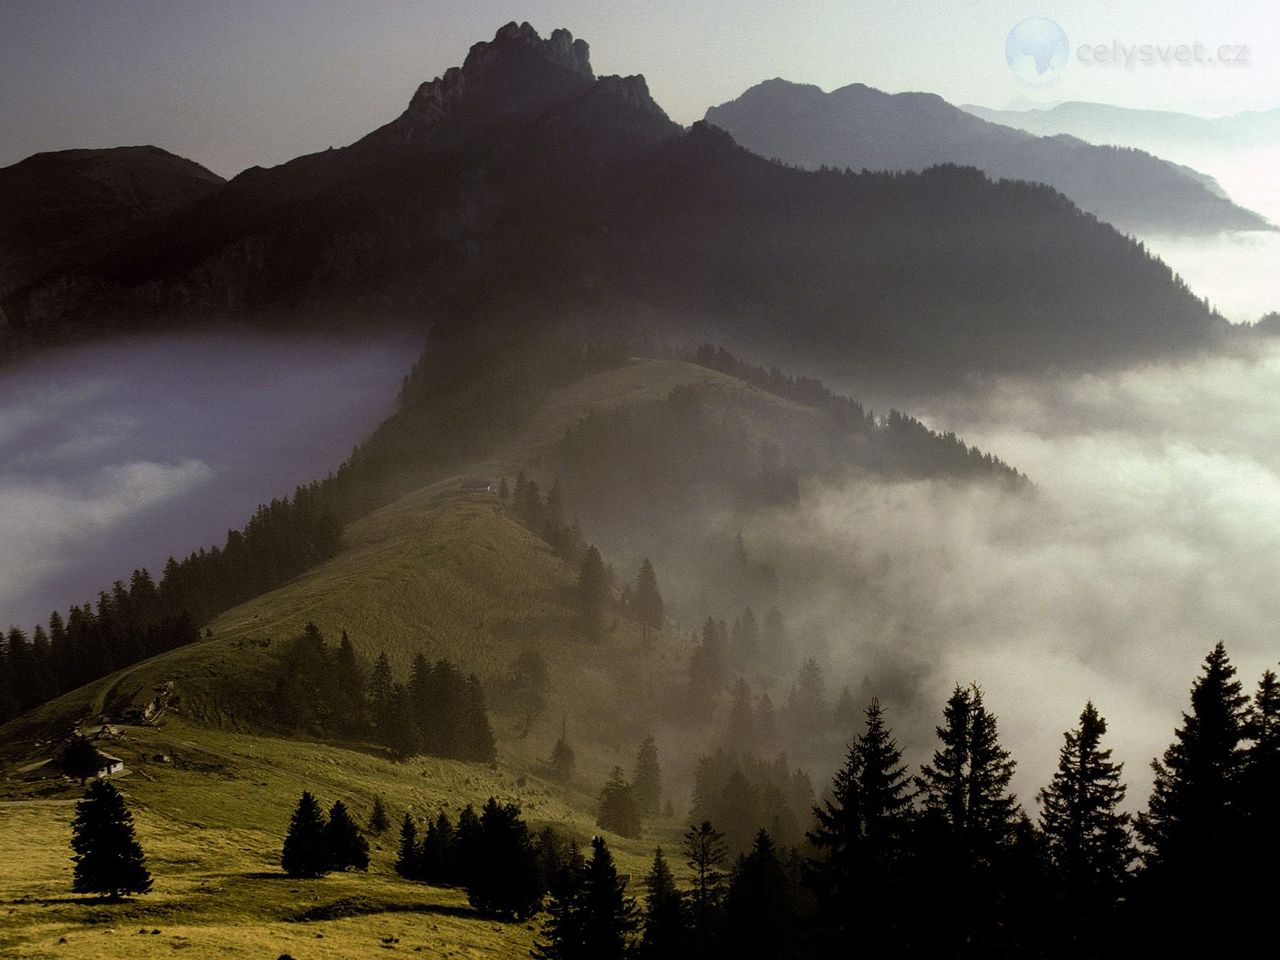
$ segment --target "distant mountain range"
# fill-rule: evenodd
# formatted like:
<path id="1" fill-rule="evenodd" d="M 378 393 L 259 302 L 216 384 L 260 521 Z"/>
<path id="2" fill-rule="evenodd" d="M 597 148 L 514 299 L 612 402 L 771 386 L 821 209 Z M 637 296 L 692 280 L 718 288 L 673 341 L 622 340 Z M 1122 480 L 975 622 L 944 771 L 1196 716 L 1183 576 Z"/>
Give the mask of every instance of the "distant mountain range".
<path id="1" fill-rule="evenodd" d="M 1226 116 L 1209 118 L 1177 112 L 1133 109 L 1097 103 L 1070 101 L 1048 108 L 998 110 L 972 105 L 963 105 L 964 110 L 980 118 L 1043 136 L 1067 134 L 1097 143 L 1130 145 L 1160 153 L 1168 153 L 1188 149 L 1207 151 L 1231 151 L 1280 146 L 1280 109 L 1265 111 L 1248 111 Z"/>
<path id="2" fill-rule="evenodd" d="M 232 317 L 276 324 L 396 317 L 470 328 L 486 323 L 620 330 L 651 338 L 709 338 L 780 361 L 821 362 L 825 369 L 931 382 L 996 371 L 1107 366 L 1212 344 L 1227 325 L 1144 249 L 1044 185 L 992 181 L 976 170 L 949 165 L 911 174 L 804 171 L 763 160 L 705 122 L 684 131 L 651 98 L 643 77 L 595 77 L 584 42 L 559 29 L 543 40 L 528 24 L 512 24 L 472 48 L 463 65 L 420 87 L 401 116 L 348 147 L 308 155 L 271 169 L 252 168 L 165 216 L 97 241 L 97 256 L 64 261 L 0 298 L 0 347 L 64 340 L 90 332 L 152 324 L 185 324 Z"/>
<path id="3" fill-rule="evenodd" d="M 739 143 L 762 155 L 809 168 L 823 166 L 877 170 L 921 170 L 944 162 L 974 166 L 993 177 L 1041 182 L 1055 187 L 1085 210 L 1127 231 L 1199 235 L 1223 231 L 1269 229 L 1264 218 L 1231 202 L 1213 178 L 1137 150 L 1095 145 L 1071 135 L 1035 136 L 994 117 L 990 123 L 929 93 L 888 94 L 857 83 L 826 93 L 817 87 L 776 79 L 759 84 L 732 101 L 707 110 L 706 120 L 730 133 Z"/>

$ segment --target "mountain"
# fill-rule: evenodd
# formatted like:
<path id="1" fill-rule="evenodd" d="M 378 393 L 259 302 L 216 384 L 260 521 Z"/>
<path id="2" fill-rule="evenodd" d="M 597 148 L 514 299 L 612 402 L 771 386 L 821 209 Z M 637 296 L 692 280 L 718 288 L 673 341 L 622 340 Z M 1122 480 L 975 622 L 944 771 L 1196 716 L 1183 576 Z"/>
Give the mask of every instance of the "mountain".
<path id="1" fill-rule="evenodd" d="M 1095 146 L 1069 135 L 1037 136 L 979 118 L 930 93 L 888 94 L 858 83 L 827 93 L 815 86 L 775 79 L 756 85 L 734 100 L 708 110 L 705 120 L 728 131 L 741 144 L 759 154 L 809 168 L 826 167 L 881 170 L 919 170 L 946 162 L 977 167 L 992 177 L 1039 182 L 1051 185 L 1086 210 L 1126 231 L 1203 235 L 1228 230 L 1270 229 L 1264 218 L 1232 203 L 1212 178 L 1137 150 Z"/>
<path id="2" fill-rule="evenodd" d="M 153 225 L 184 206 L 219 191 L 224 180 L 198 164 L 150 145 L 90 150 L 69 150 L 37 154 L 0 170 L 0 294 L 6 293 L 38 276 L 55 269 L 96 259 L 144 226 Z"/>
<path id="3" fill-rule="evenodd" d="M 934 384 L 991 372 L 1107 366 L 1212 345 L 1226 326 L 1158 260 L 1048 187 L 992 182 L 976 170 L 947 166 L 912 174 L 841 174 L 790 169 L 753 155 L 705 123 L 683 131 L 651 100 L 643 77 L 595 77 L 585 44 L 560 29 L 544 40 L 529 25 L 510 24 L 472 48 L 463 65 L 420 87 L 402 115 L 349 147 L 309 155 L 271 169 L 251 169 L 91 264 L 51 273 L 0 300 L 13 342 L 40 343 L 151 323 L 190 324 L 232 317 L 277 325 L 409 317 L 444 327 L 567 326 L 682 341 L 712 339 L 788 362 L 824 363 L 834 373 Z"/>
<path id="4" fill-rule="evenodd" d="M 1069 101 L 1047 108 L 999 110 L 973 105 L 964 105 L 963 110 L 983 119 L 1043 136 L 1070 135 L 1096 143 L 1126 145 L 1163 154 L 1176 155 L 1183 151 L 1204 152 L 1241 151 L 1280 145 L 1280 109 L 1265 111 L 1246 111 L 1222 117 L 1206 117 L 1170 111 L 1142 110 L 1089 102 Z"/>

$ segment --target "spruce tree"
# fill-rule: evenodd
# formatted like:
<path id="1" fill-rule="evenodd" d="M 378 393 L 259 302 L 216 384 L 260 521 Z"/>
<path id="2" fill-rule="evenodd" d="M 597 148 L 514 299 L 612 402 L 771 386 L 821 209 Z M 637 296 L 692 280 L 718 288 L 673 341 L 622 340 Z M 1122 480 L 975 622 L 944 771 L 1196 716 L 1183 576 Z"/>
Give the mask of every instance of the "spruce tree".
<path id="1" fill-rule="evenodd" d="M 957 685 L 944 710 L 944 725 L 936 729 L 942 745 L 935 751 L 932 762 L 921 768 L 920 785 L 926 808 L 942 817 L 970 855 L 987 862 L 1010 836 L 1017 817 L 1017 801 L 1008 790 L 1015 764 L 998 741 L 996 718 L 986 710 L 981 690 L 974 685 L 966 689 Z"/>
<path id="2" fill-rule="evenodd" d="M 651 734 L 643 740 L 639 749 L 632 781 L 632 790 L 640 813 L 646 816 L 656 816 L 660 809 L 662 793 L 662 780 L 655 739 Z"/>
<path id="3" fill-rule="evenodd" d="M 1112 751 L 1100 745 L 1108 726 L 1090 701 L 1081 713 L 1077 729 L 1065 732 L 1058 767 L 1049 786 L 1040 791 L 1040 824 L 1048 849 L 1081 926 L 1095 924 L 1119 899 L 1135 854 L 1129 832 L 1129 816 L 1119 808 L 1125 796 L 1121 763 L 1111 762 Z"/>
<path id="4" fill-rule="evenodd" d="M 454 827 L 447 813 L 441 811 L 434 822 L 429 823 L 421 845 L 420 860 L 422 879 L 429 883 L 440 885 L 449 885 L 457 882 L 456 841 Z"/>
<path id="5" fill-rule="evenodd" d="M 641 830 L 641 821 L 640 812 L 633 786 L 627 782 L 621 768 L 615 767 L 598 797 L 598 805 L 597 826 L 629 838 L 639 838 Z"/>
<path id="6" fill-rule="evenodd" d="M 649 630 L 661 630 L 665 620 L 664 604 L 659 591 L 655 571 L 649 559 L 645 557 L 638 573 L 632 603 L 636 618 L 643 627 L 647 638 Z"/>
<path id="7" fill-rule="evenodd" d="M 486 803 L 480 816 L 478 840 L 467 885 L 469 903 L 482 913 L 522 921 L 537 912 L 543 898 L 535 850 L 526 824 L 520 817 L 520 810 L 515 804 L 503 804 L 491 797 Z"/>
<path id="8" fill-rule="evenodd" d="M 609 595 L 608 577 L 600 550 L 591 545 L 584 555 L 580 565 L 577 587 L 580 620 L 587 638 L 595 642 L 603 640 L 606 631 Z"/>
<path id="9" fill-rule="evenodd" d="M 723 869 L 728 853 L 724 835 L 715 830 L 709 821 L 704 821 L 699 825 L 691 825 L 684 837 L 683 850 L 687 866 L 693 876 L 693 886 L 690 896 L 690 914 L 694 950 L 697 957 L 711 957 L 715 952 L 721 908 L 723 904 L 726 877 Z"/>
<path id="10" fill-rule="evenodd" d="M 369 867 L 369 845 L 341 799 L 332 804 L 326 827 L 326 840 L 330 855 L 330 866 L 332 870 L 341 871 L 352 869 L 364 871 Z"/>
<path id="11" fill-rule="evenodd" d="M 889 730 L 880 703 L 874 699 L 865 711 L 866 727 L 847 754 L 845 763 L 833 780 L 832 796 L 814 811 L 817 824 L 809 839 L 822 856 L 811 866 L 811 879 L 818 902 L 825 933 L 836 943 L 850 934 L 852 926 L 860 926 L 859 939 L 888 949 L 903 918 L 902 912 L 903 860 L 911 824 L 912 786 L 900 751 Z"/>
<path id="12" fill-rule="evenodd" d="M 1151 762 L 1155 777 L 1147 811 L 1138 816 L 1136 826 L 1144 847 L 1144 885 L 1153 902 L 1165 901 L 1163 909 L 1184 909 L 1192 890 L 1206 885 L 1205 898 L 1219 902 L 1227 898 L 1237 876 L 1242 812 L 1238 793 L 1246 756 L 1244 746 L 1247 701 L 1221 641 L 1205 659 L 1202 673 L 1191 688 L 1191 712 L 1185 715 L 1162 759 Z"/>
<path id="13" fill-rule="evenodd" d="M 82 787 L 89 778 L 95 776 L 102 767 L 103 759 L 101 755 L 91 742 L 77 732 L 72 737 L 60 757 L 61 766 L 67 775 L 80 781 Z"/>
<path id="14" fill-rule="evenodd" d="M 154 882 L 146 867 L 144 854 L 135 837 L 133 819 L 119 791 L 107 780 L 98 780 L 89 786 L 83 798 L 77 805 L 72 827 L 71 847 L 75 853 L 73 891 L 80 893 L 94 893 L 116 899 L 123 894 L 148 892 Z"/>
<path id="15" fill-rule="evenodd" d="M 684 899 L 677 887 L 671 870 L 659 846 L 655 851 L 651 867 L 644 880 L 646 899 L 643 916 L 643 935 L 637 951 L 641 960 L 675 960 L 687 954 L 690 934 L 688 916 Z"/>
<path id="16" fill-rule="evenodd" d="M 769 834 L 761 828 L 756 834 L 751 851 L 740 858 L 735 866 L 727 894 L 725 908 L 725 946 L 728 956 L 778 960 L 794 956 L 795 920 L 794 898 L 788 879 Z"/>
<path id="17" fill-rule="evenodd" d="M 318 803 L 309 791 L 303 791 L 294 812 L 284 841 L 281 858 L 282 867 L 289 876 L 303 878 L 314 878 L 322 876 L 332 869 L 333 857 L 329 846 L 326 819 Z"/>
<path id="18" fill-rule="evenodd" d="M 634 934 L 638 926 L 637 911 L 634 901 L 626 897 L 611 854 L 603 838 L 597 837 L 592 840 L 592 855 L 586 864 L 575 870 L 575 882 L 557 894 L 532 955 L 537 960 L 626 960 L 632 954 Z"/>
<path id="19" fill-rule="evenodd" d="M 420 879 L 421 873 L 421 867 L 417 837 L 417 826 L 411 814 L 406 811 L 402 823 L 400 833 L 400 840 L 395 868 L 398 874 L 407 879 Z"/>
<path id="20" fill-rule="evenodd" d="M 376 836 L 383 834 L 390 826 L 390 821 L 383 801 L 380 795 L 375 797 L 368 822 L 368 828 L 370 833 Z"/>

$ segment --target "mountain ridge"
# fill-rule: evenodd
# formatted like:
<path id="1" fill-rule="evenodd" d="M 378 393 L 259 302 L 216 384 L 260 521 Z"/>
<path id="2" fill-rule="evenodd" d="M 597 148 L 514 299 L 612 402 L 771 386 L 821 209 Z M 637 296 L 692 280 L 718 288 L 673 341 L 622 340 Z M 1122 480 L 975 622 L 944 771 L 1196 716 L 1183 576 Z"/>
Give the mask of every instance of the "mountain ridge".
<path id="1" fill-rule="evenodd" d="M 302 157 L 270 169 L 251 168 L 141 237 L 82 268 L 52 272 L 0 301 L 13 339 L 34 343 L 148 323 L 194 323 L 230 317 L 285 325 L 339 315 L 368 324 L 384 316 L 462 328 L 473 324 L 616 327 L 675 342 L 716 340 L 793 364 L 840 357 L 861 373 L 939 381 L 1006 370 L 1110 365 L 1214 344 L 1225 325 L 1137 245 L 1085 216 L 1052 190 L 996 183 L 951 167 L 908 177 L 876 174 L 841 176 L 790 170 L 756 157 L 702 123 L 684 131 L 652 99 L 643 78 L 597 77 L 585 46 L 562 30 L 543 41 L 531 27 L 511 24 L 470 51 L 463 66 L 421 86 L 403 114 L 349 146 Z"/>
<path id="2" fill-rule="evenodd" d="M 827 93 L 813 85 L 792 83 L 779 78 L 755 85 L 734 100 L 708 110 L 705 119 L 725 129 L 750 150 L 810 168 L 825 165 L 858 169 L 915 170 L 946 162 L 975 166 L 992 177 L 1043 182 L 1066 194 L 1083 209 L 1126 230 L 1204 234 L 1225 230 L 1273 229 L 1265 219 L 1232 203 L 1212 177 L 1143 152 L 1098 146 L 1064 135 L 1042 137 L 985 120 L 932 94 L 915 92 L 888 94 L 863 84 L 850 84 Z"/>

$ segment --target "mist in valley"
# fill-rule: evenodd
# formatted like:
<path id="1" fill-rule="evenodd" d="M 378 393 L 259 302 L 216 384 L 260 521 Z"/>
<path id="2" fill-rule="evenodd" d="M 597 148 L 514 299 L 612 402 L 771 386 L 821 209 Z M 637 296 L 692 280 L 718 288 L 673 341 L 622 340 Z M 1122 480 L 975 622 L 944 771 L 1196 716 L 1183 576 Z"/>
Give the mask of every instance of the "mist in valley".
<path id="1" fill-rule="evenodd" d="M 1062 738 L 1090 698 L 1110 723 L 1108 739 L 1124 764 L 1131 809 L 1144 806 L 1151 785 L 1149 762 L 1167 747 L 1205 653 L 1221 638 L 1250 691 L 1265 668 L 1274 666 L 1280 599 L 1274 588 L 1274 559 L 1280 549 L 1280 451 L 1271 410 L 1280 387 L 1280 347 L 1264 346 L 1248 353 L 1102 376 L 997 383 L 978 395 L 919 401 L 924 421 L 999 454 L 1029 476 L 1035 488 L 1015 494 L 998 485 L 940 480 L 807 482 L 796 505 L 756 513 L 741 528 L 751 556 L 777 570 L 780 600 L 804 654 L 817 654 L 832 697 L 847 683 L 858 697 L 880 696 L 911 761 L 924 762 L 936 746 L 933 730 L 953 685 L 977 682 L 1001 721 L 1001 736 L 1019 763 L 1015 784 L 1021 802 L 1034 813 L 1034 793 L 1050 779 Z M 815 758 L 815 781 L 829 773 Z"/>
<path id="2" fill-rule="evenodd" d="M 165 335 L 100 341 L 44 353 L 0 372 L 0 618 L 26 628 L 47 618 L 51 610 L 88 600 L 145 564 L 157 575 L 168 557 L 223 543 L 228 529 L 241 527 L 258 504 L 326 475 L 391 411 L 400 380 L 421 346 L 420 337 L 404 333 L 345 338 L 324 335 L 278 336 L 244 327 L 194 335 Z"/>

